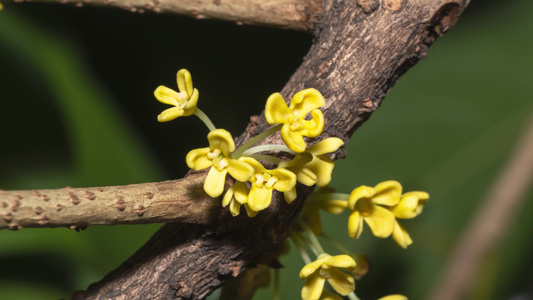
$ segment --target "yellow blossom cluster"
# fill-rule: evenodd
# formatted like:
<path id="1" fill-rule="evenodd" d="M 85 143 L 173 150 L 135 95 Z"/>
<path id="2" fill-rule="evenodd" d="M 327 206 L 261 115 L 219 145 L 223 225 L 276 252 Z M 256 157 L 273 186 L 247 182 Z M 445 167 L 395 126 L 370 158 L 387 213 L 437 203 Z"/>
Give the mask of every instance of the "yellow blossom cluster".
<path id="1" fill-rule="evenodd" d="M 208 195 L 214 198 L 222 196 L 222 207 L 228 207 L 233 216 L 239 216 L 242 206 L 250 218 L 270 206 L 274 190 L 282 193 L 288 205 L 296 199 L 296 186 L 298 182 L 307 186 L 319 186 L 320 190 L 309 197 L 291 237 L 306 264 L 300 272 L 300 278 L 305 280 L 301 295 L 303 300 L 338 300 L 345 296 L 351 299 L 358 299 L 354 292 L 355 282 L 369 271 L 369 261 L 365 255 L 354 254 L 322 232 L 319 210 L 338 215 L 349 208 L 348 235 L 356 240 L 361 234 L 365 222 L 376 237 L 383 238 L 391 236 L 404 249 L 412 243 L 412 239 L 398 220 L 413 218 L 420 214 L 429 197 L 428 193 L 420 191 L 402 193 L 402 187 L 399 182 L 391 180 L 382 182 L 373 187 L 365 186 L 356 187 L 349 195 L 332 192 L 326 187 L 330 182 L 334 164 L 328 154 L 337 151 L 345 142 L 333 136 L 308 146 L 304 137 L 315 138 L 322 133 L 324 126 L 324 116 L 320 108 L 325 107 L 325 100 L 318 90 L 311 88 L 296 92 L 288 106 L 280 93 L 273 93 L 267 100 L 265 107 L 265 118 L 268 124 L 275 125 L 237 148 L 232 135 L 224 129 L 217 129 L 205 114 L 197 107 L 199 92 L 193 87 L 191 74 L 183 68 L 177 74 L 178 92 L 161 85 L 154 92 L 156 100 L 174 106 L 165 110 L 158 117 L 158 122 L 166 122 L 182 116 L 196 115 L 205 123 L 209 130 L 207 137 L 209 147 L 191 150 L 186 157 L 186 164 L 193 170 L 209 169 L 205 179 L 203 188 Z M 331 240 L 344 254 L 333 256 L 325 252 L 317 239 L 318 234 Z M 284 145 L 254 145 L 275 132 L 279 132 Z M 408 300 L 404 295 L 388 295 L 378 300 Z M 300 242 L 304 242 L 318 257 L 313 262 Z M 336 293 L 329 291 L 325 288 L 326 281 Z M 234 183 L 226 188 L 227 181 Z M 307 238 L 302 234 L 302 230 L 307 234 Z"/>
<path id="2" fill-rule="evenodd" d="M 335 151 L 344 144 L 340 138 L 328 138 L 307 148 L 304 137 L 318 137 L 324 128 L 324 117 L 319 108 L 325 106 L 325 100 L 319 91 L 311 88 L 303 90 L 295 94 L 289 107 L 279 93 L 272 94 L 268 99 L 265 108 L 265 117 L 267 122 L 275 126 L 265 132 L 262 139 L 279 130 L 285 145 L 269 145 L 250 148 L 254 144 L 248 144 L 236 150 L 233 138 L 229 132 L 223 129 L 216 129 L 201 110 L 197 107 L 199 92 L 193 87 L 191 75 L 187 70 L 183 69 L 177 73 L 178 92 L 161 85 L 153 92 L 158 101 L 174 106 L 162 112 L 158 117 L 158 121 L 165 122 L 184 116 L 196 115 L 206 123 L 210 131 L 207 137 L 209 147 L 195 149 L 189 152 L 186 158 L 187 165 L 195 171 L 210 168 L 204 183 L 204 190 L 210 196 L 215 198 L 223 195 L 222 206 L 228 206 L 232 215 L 238 216 L 243 205 L 249 217 L 253 217 L 260 211 L 270 206 L 274 189 L 284 194 L 285 201 L 290 204 L 296 197 L 296 182 L 309 186 L 326 186 L 330 181 L 334 163 L 326 154 Z M 295 156 L 292 160 L 286 161 L 267 155 L 256 155 L 257 153 L 273 150 L 284 151 Z M 268 170 L 261 162 L 262 160 L 275 162 L 276 168 Z M 228 174 L 236 182 L 226 190 L 226 178 Z M 309 121 L 305 118 L 308 114 L 312 117 Z"/>

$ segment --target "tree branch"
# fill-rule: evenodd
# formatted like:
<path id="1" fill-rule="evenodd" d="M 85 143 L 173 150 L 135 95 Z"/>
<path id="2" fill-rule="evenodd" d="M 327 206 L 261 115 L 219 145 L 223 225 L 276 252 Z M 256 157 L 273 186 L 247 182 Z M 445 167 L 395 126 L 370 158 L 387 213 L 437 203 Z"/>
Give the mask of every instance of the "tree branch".
<path id="1" fill-rule="evenodd" d="M 392 0 L 365 0 L 349 1 L 323 0 L 324 9 L 314 27 L 314 43 L 301 65 L 281 92 L 287 101 L 299 90 L 312 87 L 317 89 L 324 95 L 327 104 L 324 110 L 326 125 L 322 138 L 337 136 L 347 141 L 356 128 L 367 120 L 399 77 L 420 59 L 425 57 L 429 46 L 438 37 L 454 25 L 469 0 L 424 0 L 414 1 Z M 281 193 L 275 193 L 270 207 L 251 219 L 242 213 L 236 218 L 223 209 L 208 225 L 170 223 L 165 225 L 133 256 L 99 282 L 92 285 L 86 291 L 75 294 L 75 299 L 202 299 L 229 278 L 236 277 L 246 269 L 257 264 L 275 265 L 276 259 L 283 247 L 283 243 L 312 188 L 299 185 L 297 189 L 298 197 L 291 205 L 286 204 Z M 246 131 L 237 139 L 237 143 L 242 143 L 270 126 L 261 118 L 253 118 Z M 270 143 L 281 143 L 279 136 L 271 136 Z M 340 149 L 332 158 L 339 158 L 345 155 Z M 110 205 L 115 205 L 114 197 L 107 200 Z"/>
<path id="2" fill-rule="evenodd" d="M 86 5 L 108 6 L 122 8 L 132 12 L 138 12 L 140 13 L 152 11 L 158 13 L 173 13 L 185 15 L 200 19 L 210 18 L 234 22 L 238 24 L 247 24 L 276 27 L 297 30 L 307 30 L 312 27 L 313 21 L 312 16 L 316 16 L 321 11 L 320 0 L 204 0 L 36 0 L 41 2 L 73 4 L 79 7 Z M 25 0 L 12 0 L 16 2 L 22 2 Z"/>
<path id="3" fill-rule="evenodd" d="M 185 179 L 160 182 L 120 186 L 81 188 L 68 188 L 53 190 L 14 191 L 0 191 L 0 229 L 9 229 L 14 230 L 30 227 L 58 227 L 81 228 L 93 225 L 139 224 L 177 222 L 203 224 L 210 224 L 214 217 L 220 214 L 221 208 L 220 201 L 209 197 L 203 190 L 203 182 L 206 174 L 196 172 Z"/>

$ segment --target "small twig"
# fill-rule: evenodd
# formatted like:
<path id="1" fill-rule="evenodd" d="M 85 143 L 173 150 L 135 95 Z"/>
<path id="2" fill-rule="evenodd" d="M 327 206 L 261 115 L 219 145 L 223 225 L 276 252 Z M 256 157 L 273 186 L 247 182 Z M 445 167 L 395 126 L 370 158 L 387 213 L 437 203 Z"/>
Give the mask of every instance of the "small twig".
<path id="1" fill-rule="evenodd" d="M 191 16 L 197 19 L 216 19 L 230 21 L 239 24 L 249 24 L 276 27 L 304 31 L 309 29 L 312 22 L 312 16 L 316 16 L 321 10 L 321 1 L 317 0 L 271 0 L 267 1 L 263 0 L 36 0 L 42 2 L 49 2 L 73 4 L 79 7 L 90 5 L 117 7 L 133 12 L 141 13 L 145 12 L 168 13 L 173 13 Z M 16 2 L 22 2 L 25 0 L 13 0 Z"/>
<path id="2" fill-rule="evenodd" d="M 143 224 L 152 223 L 179 222 L 202 224 L 210 223 L 212 217 L 217 215 L 220 208 L 220 201 L 207 196 L 203 190 L 204 173 L 198 173 L 179 180 L 121 186 L 78 188 L 66 188 L 54 190 L 0 191 L 0 229 L 8 228 L 14 230 L 30 227 L 58 227 L 81 228 L 91 225 Z"/>
<path id="3" fill-rule="evenodd" d="M 470 224 L 460 239 L 438 284 L 432 292 L 429 299 L 436 300 L 462 299 L 471 287 L 476 277 L 484 257 L 488 253 L 498 244 L 508 231 L 512 221 L 524 199 L 525 194 L 533 181 L 533 117 L 524 133 L 520 139 L 516 149 L 510 160 L 494 183 L 483 201 L 481 201 L 480 208 Z"/>

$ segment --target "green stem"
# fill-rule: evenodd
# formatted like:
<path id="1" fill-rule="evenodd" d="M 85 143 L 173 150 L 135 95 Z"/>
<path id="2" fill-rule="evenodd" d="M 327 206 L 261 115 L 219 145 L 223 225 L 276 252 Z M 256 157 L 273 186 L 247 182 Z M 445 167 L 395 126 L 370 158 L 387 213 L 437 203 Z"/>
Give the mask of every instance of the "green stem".
<path id="1" fill-rule="evenodd" d="M 315 201 L 334 200 L 349 200 L 349 194 L 341 193 L 314 193 L 310 196 L 308 201 Z"/>
<path id="2" fill-rule="evenodd" d="M 246 142 L 233 153 L 232 158 L 237 159 L 241 156 L 242 156 L 242 153 L 255 144 L 260 141 L 280 130 L 282 128 L 283 124 L 279 124 L 271 128 L 252 138 Z"/>
<path id="3" fill-rule="evenodd" d="M 290 237 L 292 241 L 296 247 L 300 255 L 305 263 L 308 264 L 312 262 L 309 256 L 296 237 L 291 234 Z"/>
<path id="4" fill-rule="evenodd" d="M 288 152 L 288 153 L 296 155 L 297 153 L 291 150 L 285 145 L 261 145 L 253 147 L 252 147 L 248 149 L 242 153 L 242 156 L 249 156 L 255 153 L 257 153 L 267 151 L 281 151 Z"/>
<path id="5" fill-rule="evenodd" d="M 317 252 L 317 256 L 319 256 L 325 253 L 325 252 L 321 246 L 316 236 L 308 225 L 300 218 L 298 220 L 299 225 L 304 229 L 304 230 L 308 235 L 309 238 L 313 246 L 316 250 Z"/>
<path id="6" fill-rule="evenodd" d="M 356 292 L 350 292 L 352 293 L 348 294 L 348 298 L 351 300 L 360 300 L 355 293 Z"/>
<path id="7" fill-rule="evenodd" d="M 273 296 L 273 300 L 280 300 L 280 273 L 279 268 L 275 268 L 274 271 L 274 279 Z"/>
<path id="8" fill-rule="evenodd" d="M 210 131 L 215 130 L 216 128 L 209 118 L 203 111 L 198 108 L 197 108 L 194 114 L 201 120 L 203 121 Z"/>
<path id="9" fill-rule="evenodd" d="M 268 155 L 264 155 L 257 154 L 253 155 L 248 156 L 257 159 L 255 160 L 260 160 L 267 161 L 271 162 L 277 165 L 279 165 L 282 161 L 282 160 L 276 157 L 275 157 Z"/>
<path id="10" fill-rule="evenodd" d="M 351 251 L 339 242 L 332 237 L 327 234 L 323 232 L 319 235 L 321 236 L 325 239 L 331 244 L 335 247 L 342 253 L 347 254 L 352 253 Z"/>

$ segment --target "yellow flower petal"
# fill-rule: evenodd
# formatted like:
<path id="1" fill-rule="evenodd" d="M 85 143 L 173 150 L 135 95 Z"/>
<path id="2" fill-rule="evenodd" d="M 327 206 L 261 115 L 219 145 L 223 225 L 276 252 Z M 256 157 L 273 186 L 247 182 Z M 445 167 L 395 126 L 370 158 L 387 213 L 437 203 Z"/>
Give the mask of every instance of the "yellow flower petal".
<path id="1" fill-rule="evenodd" d="M 306 115 L 313 110 L 325 106 L 325 101 L 323 97 L 319 91 L 313 88 L 309 88 L 301 91 L 295 94 L 291 100 L 290 109 L 299 114 L 302 118 Z"/>
<path id="2" fill-rule="evenodd" d="M 157 100 L 162 103 L 179 107 L 181 104 L 185 103 L 186 99 L 187 99 L 185 95 L 179 93 L 165 86 L 158 86 L 154 92 L 154 95 Z"/>
<path id="3" fill-rule="evenodd" d="M 301 294 L 302 300 L 319 300 L 323 290 L 325 282 L 325 279 L 322 277 L 317 273 L 318 274 L 314 274 L 306 280 L 302 289 Z"/>
<path id="4" fill-rule="evenodd" d="M 296 199 L 297 195 L 297 193 L 295 188 L 292 189 L 286 192 L 284 192 L 284 198 L 287 203 L 290 204 Z"/>
<path id="5" fill-rule="evenodd" d="M 229 209 L 232 216 L 236 216 L 240 214 L 240 210 L 241 204 L 233 199 L 230 203 Z"/>
<path id="6" fill-rule="evenodd" d="M 157 120 L 158 118 L 158 122 L 167 122 L 175 119 L 179 117 L 184 115 L 184 110 L 180 108 L 176 107 L 172 107 L 163 111 L 162 113 L 158 115 Z"/>
<path id="7" fill-rule="evenodd" d="M 201 148 L 199 149 L 192 150 L 187 154 L 186 158 L 186 162 L 189 168 L 195 170 L 201 170 L 206 168 L 212 165 L 212 164 L 211 160 L 207 158 L 207 153 L 209 153 L 211 149 L 207 148 Z"/>
<path id="8" fill-rule="evenodd" d="M 305 279 L 312 275 L 315 272 L 331 257 L 329 254 L 322 254 L 314 261 L 310 263 L 305 265 L 301 270 L 299 274 L 300 279 Z"/>
<path id="9" fill-rule="evenodd" d="M 191 75 L 189 71 L 185 69 L 182 69 L 178 71 L 177 76 L 177 84 L 180 91 L 181 92 L 185 91 L 189 98 L 193 93 L 193 88 L 192 79 Z"/>
<path id="10" fill-rule="evenodd" d="M 348 220 L 348 232 L 350 237 L 356 239 L 361 235 L 363 228 L 363 219 L 360 215 L 359 211 L 355 210 L 351 212 L 351 213 Z"/>
<path id="11" fill-rule="evenodd" d="M 250 157 L 242 156 L 244 157 L 240 157 L 239 160 L 248 164 L 251 165 L 254 170 L 254 173 L 263 173 L 267 172 L 267 171 L 262 164 L 255 159 Z M 254 182 L 254 178 L 253 175 L 251 179 L 250 177 L 250 181 Z"/>
<path id="12" fill-rule="evenodd" d="M 290 111 L 281 94 L 279 93 L 275 93 L 270 95 L 267 101 L 265 108 L 265 119 L 269 124 L 286 123 L 287 119 L 290 114 Z"/>
<path id="13" fill-rule="evenodd" d="M 248 198 L 248 204 L 251 209 L 255 211 L 260 211 L 267 208 L 270 205 L 272 197 L 272 189 L 269 189 L 263 186 L 264 187 L 256 187 L 253 183 Z"/>
<path id="14" fill-rule="evenodd" d="M 306 145 L 301 133 L 297 131 L 293 131 L 290 129 L 290 125 L 286 124 L 284 124 L 280 132 L 282 138 L 287 147 L 293 151 L 300 153 L 304 152 L 306 148 Z"/>
<path id="15" fill-rule="evenodd" d="M 351 210 L 354 210 L 356 205 L 357 201 L 363 198 L 368 198 L 372 197 L 375 193 L 376 191 L 371 187 L 365 186 L 362 186 L 355 188 L 351 193 L 348 200 L 349 206 Z"/>
<path id="16" fill-rule="evenodd" d="M 234 188 L 232 187 L 231 186 L 225 194 L 222 201 L 222 206 L 225 207 L 229 204 L 234 196 Z"/>
<path id="17" fill-rule="evenodd" d="M 405 219 L 410 219 L 415 217 L 422 212 L 423 207 L 429 198 L 429 194 L 425 192 L 417 191 L 412 191 L 414 192 L 409 192 L 402 195 L 400 202 L 395 206 L 391 208 L 391 210 L 395 216 L 395 217 Z"/>
<path id="18" fill-rule="evenodd" d="M 199 97 L 199 93 L 197 89 L 195 89 L 194 88 L 193 93 L 186 103 L 184 107 L 183 108 L 184 112 L 183 115 L 185 116 L 189 116 L 195 113 L 197 109 L 197 104 Z"/>
<path id="19" fill-rule="evenodd" d="M 343 300 L 342 297 L 337 294 L 335 294 L 324 289 L 322 294 L 320 298 L 320 300 Z"/>
<path id="20" fill-rule="evenodd" d="M 351 269 L 355 268 L 356 264 L 355 260 L 351 257 L 349 255 L 343 254 L 342 255 L 338 255 L 329 257 L 326 261 L 325 263 L 330 266 L 336 267 L 338 268 L 347 269 L 351 270 Z"/>
<path id="21" fill-rule="evenodd" d="M 392 234 L 392 236 L 396 243 L 405 249 L 406 248 L 413 243 L 413 242 L 410 236 L 403 226 L 396 221 L 394 227 Z"/>
<path id="22" fill-rule="evenodd" d="M 273 188 L 281 192 L 287 192 L 294 188 L 296 184 L 297 177 L 294 173 L 286 169 L 280 168 L 275 169 L 268 172 L 272 175 L 275 176 L 279 179 L 274 183 Z"/>
<path id="23" fill-rule="evenodd" d="M 248 188 L 244 182 L 236 182 L 233 187 L 234 191 L 234 196 L 237 201 L 242 204 L 244 204 L 248 202 L 248 196 L 249 192 Z"/>
<path id="24" fill-rule="evenodd" d="M 330 183 L 331 179 L 331 175 L 334 167 L 334 162 L 330 158 L 325 155 L 321 155 L 319 156 L 315 156 L 311 162 L 307 164 L 307 167 L 317 176 L 317 180 L 316 185 L 320 187 L 326 186 Z"/>
<path id="25" fill-rule="evenodd" d="M 335 268 L 331 268 L 329 271 L 330 278 L 326 280 L 331 284 L 331 285 L 336 292 L 344 296 L 348 295 L 355 290 L 355 281 L 353 277 L 349 274 L 339 270 Z M 355 261 L 354 266 L 355 268 Z"/>
<path id="26" fill-rule="evenodd" d="M 259 211 L 255 211 L 250 208 L 248 204 L 244 204 L 245 209 L 247 213 L 248 217 L 252 218 L 256 216 L 258 212 Z"/>
<path id="27" fill-rule="evenodd" d="M 322 133 L 325 124 L 324 119 L 323 112 L 318 109 L 316 109 L 311 112 L 312 119 L 308 120 L 302 119 L 301 122 L 304 126 L 304 130 L 302 130 L 301 134 L 308 137 L 316 137 Z"/>
<path id="28" fill-rule="evenodd" d="M 253 175 L 254 171 L 253 167 L 247 163 L 237 160 L 229 158 L 228 157 L 229 165 L 227 168 L 230 175 L 237 180 L 241 182 L 245 182 L 246 181 Z"/>
<path id="29" fill-rule="evenodd" d="M 375 236 L 381 238 L 385 238 L 391 235 L 394 228 L 395 220 L 394 215 L 387 209 L 377 205 L 373 205 L 372 210 L 369 216 L 365 216 L 364 219 L 372 231 Z"/>
<path id="30" fill-rule="evenodd" d="M 208 135 L 208 139 L 211 150 L 216 149 L 220 149 L 224 156 L 229 157 L 229 154 L 235 150 L 235 146 L 234 141 L 230 133 L 223 129 L 216 129 L 211 131 Z"/>
<path id="31" fill-rule="evenodd" d="M 307 186 L 313 186 L 317 181 L 318 180 L 317 175 L 308 168 L 302 167 L 295 167 L 290 169 L 297 175 L 297 181 Z"/>
<path id="32" fill-rule="evenodd" d="M 405 296 L 397 294 L 393 295 L 389 295 L 384 297 L 382 297 L 377 300 L 407 300 L 409 299 Z"/>
<path id="33" fill-rule="evenodd" d="M 334 152 L 344 144 L 343 140 L 339 138 L 335 137 L 331 137 L 323 140 L 307 148 L 306 152 L 310 152 L 312 154 L 316 156 L 321 155 L 328 153 Z"/>
<path id="34" fill-rule="evenodd" d="M 390 181 L 386 181 L 380 183 L 374 187 L 376 194 L 372 196 L 372 202 L 378 204 L 386 205 L 391 206 L 396 205 L 400 201 L 400 197 L 402 192 L 402 188 L 400 183 L 396 181 L 391 180 Z"/>
<path id="35" fill-rule="evenodd" d="M 223 192 L 225 184 L 225 179 L 227 172 L 225 169 L 221 171 L 214 167 L 212 167 L 209 172 L 204 183 L 204 189 L 207 194 L 212 197 L 215 198 L 221 195 Z"/>

